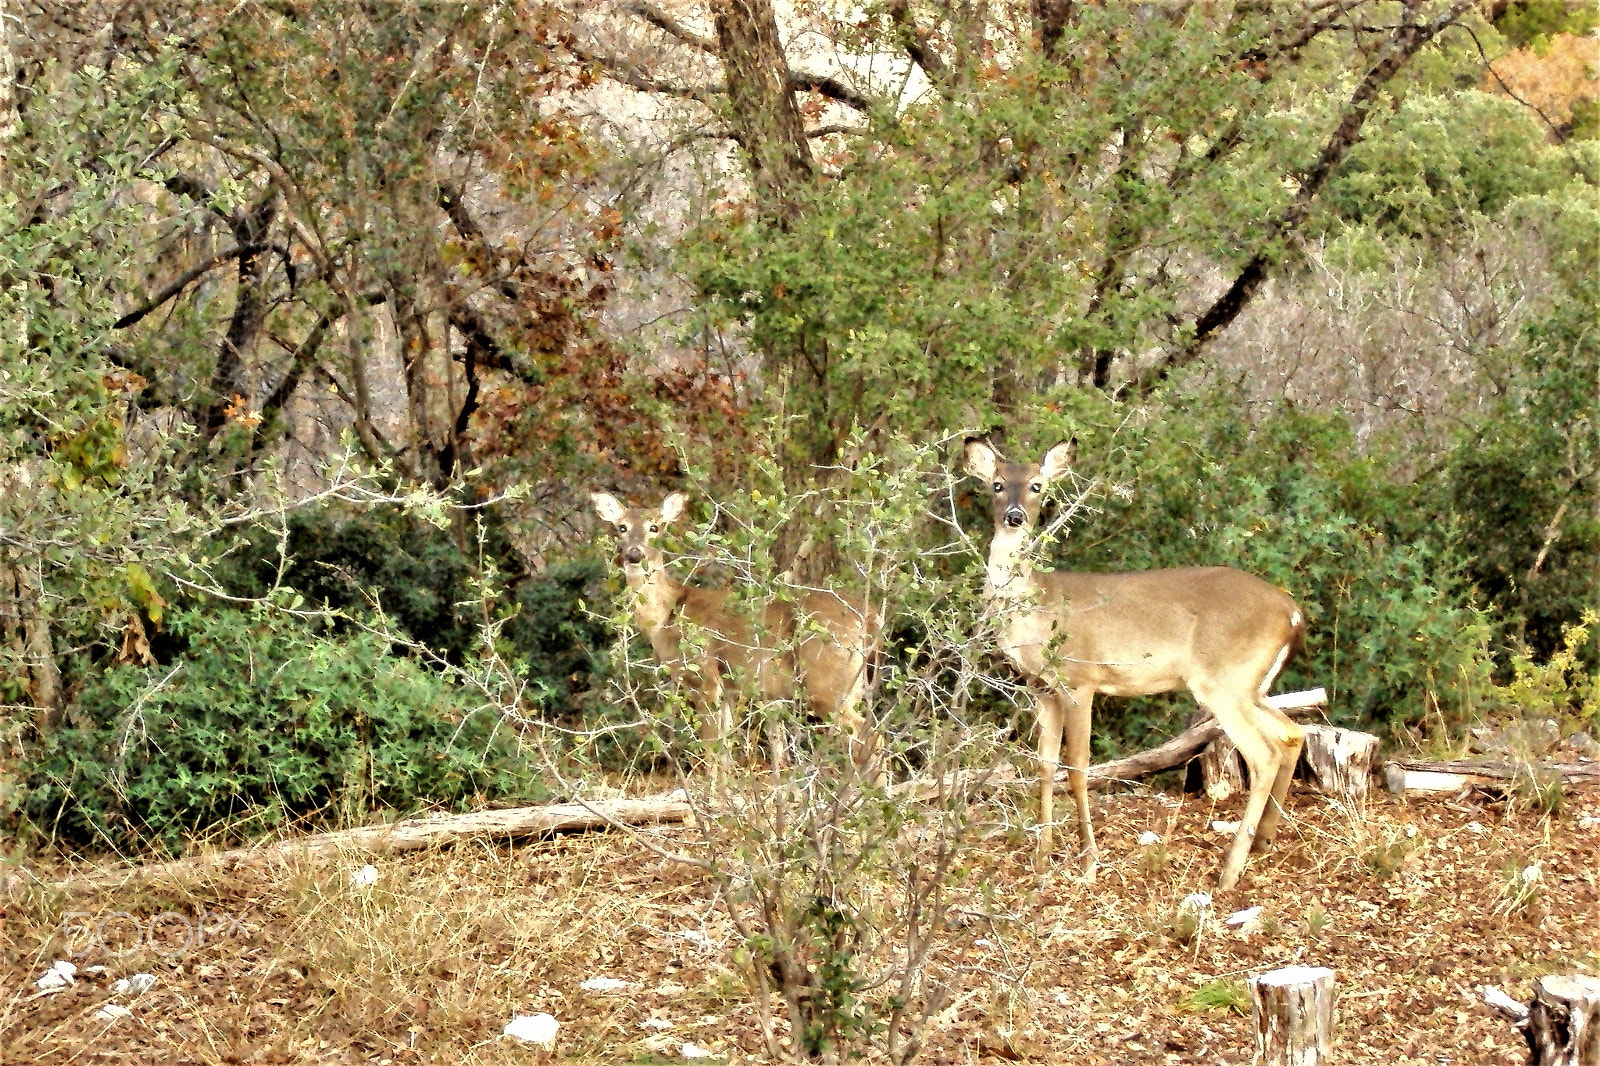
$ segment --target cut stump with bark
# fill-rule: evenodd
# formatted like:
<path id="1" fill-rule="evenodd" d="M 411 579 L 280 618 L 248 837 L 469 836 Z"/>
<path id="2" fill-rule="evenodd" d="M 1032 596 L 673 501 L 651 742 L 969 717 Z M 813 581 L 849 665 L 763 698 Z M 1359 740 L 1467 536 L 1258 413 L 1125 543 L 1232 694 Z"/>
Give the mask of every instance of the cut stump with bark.
<path id="1" fill-rule="evenodd" d="M 1204 792 L 1214 801 L 1222 801 L 1237 793 L 1242 793 L 1246 787 L 1242 758 L 1232 740 L 1224 734 L 1215 738 L 1201 753 L 1199 759 Z"/>
<path id="2" fill-rule="evenodd" d="M 1586 974 L 1547 975 L 1537 982 L 1527 1018 L 1525 1033 L 1530 1049 L 1530 1066 L 1600 1066 L 1600 978 Z"/>
<path id="3" fill-rule="evenodd" d="M 1295 966 L 1271 971 L 1251 977 L 1250 984 L 1252 1028 L 1255 1035 L 1256 1060 L 1268 1066 L 1318 1066 L 1329 1056 L 1332 1045 L 1334 1018 L 1334 971 L 1328 968 Z"/>
<path id="4" fill-rule="evenodd" d="M 1365 807 L 1373 758 L 1380 744 L 1379 738 L 1369 733 L 1321 725 L 1306 726 L 1302 758 L 1314 786 L 1324 794 L 1337 797 L 1358 811 Z"/>

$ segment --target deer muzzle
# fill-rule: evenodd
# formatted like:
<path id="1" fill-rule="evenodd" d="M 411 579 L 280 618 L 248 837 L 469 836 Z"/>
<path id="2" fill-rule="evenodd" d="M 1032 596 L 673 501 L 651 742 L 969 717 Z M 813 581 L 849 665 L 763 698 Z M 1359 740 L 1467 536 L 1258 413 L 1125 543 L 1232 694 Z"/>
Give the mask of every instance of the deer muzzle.
<path id="1" fill-rule="evenodd" d="M 1005 510 L 1003 514 L 1003 520 L 1007 526 L 1014 528 L 1020 527 L 1026 524 L 1027 518 L 1025 511 L 1020 506 L 1014 506 Z"/>
<path id="2" fill-rule="evenodd" d="M 643 561 L 644 555 L 644 551 L 642 547 L 638 546 L 628 546 L 622 553 L 622 557 L 624 562 L 629 565 L 638 565 Z"/>

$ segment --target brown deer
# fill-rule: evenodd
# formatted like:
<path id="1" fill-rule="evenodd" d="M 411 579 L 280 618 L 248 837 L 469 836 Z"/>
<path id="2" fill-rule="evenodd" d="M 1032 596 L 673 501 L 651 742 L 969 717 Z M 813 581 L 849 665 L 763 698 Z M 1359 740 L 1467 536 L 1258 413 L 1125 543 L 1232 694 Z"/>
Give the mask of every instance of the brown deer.
<path id="1" fill-rule="evenodd" d="M 1036 572 L 1028 556 L 1045 491 L 1072 466 L 1074 442 L 1058 444 L 1037 464 L 1005 463 L 987 442 L 970 438 L 965 445 L 966 470 L 991 488 L 994 531 L 988 558 L 985 597 L 997 611 L 1000 649 L 1035 686 L 1041 784 L 1039 858 L 1050 856 L 1054 776 L 1065 729 L 1069 783 L 1076 803 L 1085 879 L 1093 879 L 1097 856 L 1087 798 L 1091 713 L 1094 695 L 1135 696 L 1187 689 L 1215 718 L 1243 756 L 1250 773 L 1250 793 L 1240 827 L 1218 878 L 1221 890 L 1233 888 L 1253 847 L 1264 849 L 1275 836 L 1304 732 L 1264 698 L 1303 633 L 1304 617 L 1290 596 L 1255 576 L 1228 567 L 1194 567 L 1122 573 Z"/>
<path id="2" fill-rule="evenodd" d="M 724 741 L 732 729 L 732 711 L 725 683 L 733 674 L 753 679 L 758 694 L 767 701 L 794 699 L 797 675 L 810 708 L 818 717 L 849 730 L 851 756 L 858 767 L 867 768 L 875 751 L 874 734 L 859 708 L 866 690 L 867 669 L 884 619 L 861 599 L 822 590 L 800 591 L 796 603 L 768 602 L 762 610 L 761 633 L 728 604 L 729 590 L 687 586 L 670 575 L 655 538 L 684 512 L 686 500 L 682 493 L 671 493 L 656 510 L 626 507 L 608 493 L 591 493 L 596 512 L 620 533 L 619 548 L 635 623 L 650 642 L 655 658 L 690 688 L 701 720 L 701 738 L 715 779 L 725 768 Z M 701 631 L 705 650 L 700 661 L 690 663 L 684 641 L 684 622 Z M 774 731 L 774 760 L 782 764 L 782 732 Z"/>

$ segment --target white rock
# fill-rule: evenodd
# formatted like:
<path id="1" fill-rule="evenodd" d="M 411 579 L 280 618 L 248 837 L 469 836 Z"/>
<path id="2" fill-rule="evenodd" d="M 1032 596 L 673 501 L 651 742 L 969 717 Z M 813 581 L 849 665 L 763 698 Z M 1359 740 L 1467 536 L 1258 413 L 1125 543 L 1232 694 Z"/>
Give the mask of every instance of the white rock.
<path id="1" fill-rule="evenodd" d="M 1180 908 L 1192 910 L 1198 913 L 1209 910 L 1212 904 L 1212 898 L 1209 893 L 1201 892 L 1188 894 L 1180 903 Z"/>
<path id="2" fill-rule="evenodd" d="M 351 883 L 358 887 L 368 887 L 375 884 L 379 878 L 379 872 L 375 866 L 368 864 L 354 871 L 351 876 Z"/>
<path id="3" fill-rule="evenodd" d="M 532 1015 L 517 1015 L 504 1027 L 504 1035 L 548 1049 L 553 1048 L 560 1023 L 548 1013 L 539 1013 Z"/>
<path id="4" fill-rule="evenodd" d="M 1211 823 L 1211 827 L 1214 832 L 1225 835 L 1231 835 L 1237 833 L 1241 825 L 1240 821 L 1230 821 L 1216 820 Z"/>
<path id="5" fill-rule="evenodd" d="M 1256 906 L 1236 911 L 1225 920 L 1225 924 L 1229 926 L 1244 926 L 1252 922 L 1260 916 L 1263 911 L 1263 906 Z"/>
<path id="6" fill-rule="evenodd" d="M 147 973 L 136 973 L 128 978 L 120 979 L 113 983 L 110 988 L 111 992 L 117 994 L 129 993 L 136 994 L 141 994 L 149 990 L 157 982 L 155 975 Z"/>
<path id="7" fill-rule="evenodd" d="M 977 938 L 974 942 L 975 946 L 986 947 L 992 947 L 993 945 L 991 941 L 986 938 Z"/>
<path id="8" fill-rule="evenodd" d="M 714 1053 L 689 1042 L 685 1042 L 681 1048 L 681 1053 L 685 1059 L 701 1059 L 714 1057 Z"/>
<path id="9" fill-rule="evenodd" d="M 1137 842 L 1141 846 L 1149 846 L 1161 843 L 1161 839 L 1160 835 L 1152 831 L 1147 830 L 1140 835 Z"/>
<path id="10" fill-rule="evenodd" d="M 656 1018 L 647 1018 L 639 1024 L 641 1028 L 660 1030 L 665 1030 L 673 1028 L 673 1023 L 664 1019 Z"/>
<path id="11" fill-rule="evenodd" d="M 133 1013 L 129 1008 L 116 1004 L 106 1004 L 95 1012 L 95 1018 L 103 1022 L 112 1023 L 124 1017 L 129 1017 Z"/>
<path id="12" fill-rule="evenodd" d="M 74 985 L 77 968 L 73 963 L 63 960 L 58 960 L 42 975 L 35 982 L 37 988 L 44 991 L 56 991 Z"/>
<path id="13" fill-rule="evenodd" d="M 1530 885 L 1539 881 L 1541 877 L 1541 869 L 1539 863 L 1533 863 L 1522 870 L 1520 874 L 1521 879 L 1524 884 Z"/>
<path id="14" fill-rule="evenodd" d="M 637 987 L 636 983 L 611 977 L 597 976 L 585 980 L 581 983 L 580 988 L 587 991 L 598 992 L 610 992 Z"/>

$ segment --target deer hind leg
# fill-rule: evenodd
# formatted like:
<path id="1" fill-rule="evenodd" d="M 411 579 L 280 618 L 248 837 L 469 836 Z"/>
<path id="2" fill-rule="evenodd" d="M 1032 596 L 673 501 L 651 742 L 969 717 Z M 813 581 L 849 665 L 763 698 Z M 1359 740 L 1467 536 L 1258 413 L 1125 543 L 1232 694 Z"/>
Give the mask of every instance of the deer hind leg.
<path id="1" fill-rule="evenodd" d="M 1060 697 L 1052 690 L 1041 688 L 1036 690 L 1035 709 L 1038 731 L 1038 755 L 1040 782 L 1039 834 L 1036 852 L 1036 866 L 1042 870 L 1046 867 L 1053 851 L 1053 803 L 1055 774 L 1058 765 L 1064 722 L 1064 715 Z"/>
<path id="2" fill-rule="evenodd" d="M 1264 733 L 1257 723 L 1254 699 L 1226 692 L 1195 692 L 1196 699 L 1210 709 L 1245 761 L 1250 774 L 1250 791 L 1239 828 L 1219 875 L 1219 888 L 1225 891 L 1234 887 L 1248 859 L 1261 821 L 1271 799 L 1279 776 L 1282 746 Z"/>
<path id="3" fill-rule="evenodd" d="M 1090 760 L 1090 752 L 1093 687 L 1083 687 L 1058 696 L 1057 701 L 1062 707 L 1064 721 L 1069 785 L 1075 801 L 1081 850 L 1080 854 L 1082 875 L 1086 882 L 1094 882 L 1098 855 L 1091 822 L 1087 784 L 1087 771 Z"/>
<path id="4" fill-rule="evenodd" d="M 1303 744 L 1304 730 L 1280 711 L 1259 699 L 1257 703 L 1260 710 L 1258 721 L 1269 742 L 1276 744 L 1279 750 L 1278 771 L 1271 790 L 1271 801 L 1263 812 L 1253 846 L 1256 851 L 1265 850 L 1275 838 L 1286 803 L 1288 792 Z"/>

